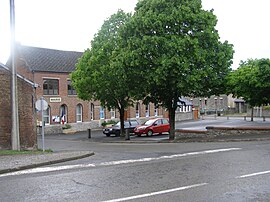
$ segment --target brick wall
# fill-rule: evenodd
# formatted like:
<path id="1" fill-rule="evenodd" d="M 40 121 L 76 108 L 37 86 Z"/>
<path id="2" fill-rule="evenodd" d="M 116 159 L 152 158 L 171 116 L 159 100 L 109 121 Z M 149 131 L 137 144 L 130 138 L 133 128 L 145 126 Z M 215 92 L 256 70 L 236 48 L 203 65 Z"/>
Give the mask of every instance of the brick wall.
<path id="1" fill-rule="evenodd" d="M 34 107 L 35 94 L 32 85 L 19 78 L 17 79 L 18 101 L 19 127 L 20 135 L 20 144 L 22 149 L 29 148 L 37 148 L 36 123 L 35 121 L 36 119 Z M 0 90 L 1 94 L 0 101 L 0 149 L 11 149 L 11 129 L 12 125 L 11 114 L 11 103 L 10 81 L 11 79 L 10 72 L 0 68 Z"/>
<path id="2" fill-rule="evenodd" d="M 67 123 L 75 123 L 76 121 L 76 106 L 81 103 L 83 111 L 82 120 L 84 122 L 90 121 L 90 104 L 88 101 L 84 101 L 80 99 L 75 95 L 68 95 L 67 80 L 68 82 L 69 77 L 68 73 L 64 73 L 42 72 L 36 72 L 34 76 L 34 80 L 38 85 L 39 86 L 36 91 L 37 95 L 37 99 L 38 99 L 43 96 L 46 101 L 47 101 L 50 108 L 50 112 L 51 116 L 61 116 L 60 111 L 60 107 L 64 104 L 67 108 L 67 113 L 66 115 L 67 119 Z M 43 79 L 45 78 L 58 79 L 59 81 L 59 95 L 43 95 Z M 50 98 L 61 98 L 61 102 L 52 102 L 51 103 Z M 38 118 L 41 121 L 41 117 L 39 113 Z M 58 123 L 53 123 L 51 119 L 51 124 L 56 124 Z M 97 111 L 96 113 L 95 111 L 95 117 L 96 115 Z"/>
<path id="3" fill-rule="evenodd" d="M 0 68 L 0 116 L 0 149 L 10 148 L 11 146 L 11 115 L 10 96 L 10 76 L 9 72 L 5 70 Z"/>

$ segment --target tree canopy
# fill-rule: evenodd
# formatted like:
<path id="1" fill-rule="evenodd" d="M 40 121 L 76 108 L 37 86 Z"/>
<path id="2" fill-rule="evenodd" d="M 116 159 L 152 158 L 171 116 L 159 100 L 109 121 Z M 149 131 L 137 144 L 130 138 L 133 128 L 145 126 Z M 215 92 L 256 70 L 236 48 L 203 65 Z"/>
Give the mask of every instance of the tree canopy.
<path id="1" fill-rule="evenodd" d="M 170 134 L 170 139 L 174 139 L 175 119 L 175 111 L 180 101 L 181 96 L 204 96 L 218 94 L 225 89 L 224 79 L 229 72 L 232 63 L 233 51 L 232 45 L 225 41 L 224 43 L 220 42 L 218 32 L 215 28 L 217 19 L 213 12 L 202 10 L 201 0 L 176 0 L 172 1 L 166 0 L 140 0 L 135 8 L 135 12 L 130 21 L 125 24 L 125 29 L 122 30 L 121 36 L 126 45 L 126 60 L 130 60 L 130 64 L 129 68 L 136 69 L 135 75 L 143 78 L 144 82 L 139 88 L 146 94 L 145 101 L 158 104 L 168 109 L 171 129 Z"/>
<path id="2" fill-rule="evenodd" d="M 108 19 L 104 23 L 99 31 L 91 42 L 91 48 L 86 50 L 76 66 L 76 70 L 71 75 L 72 83 L 77 91 L 78 97 L 84 100 L 99 100 L 102 106 L 106 107 L 109 109 L 115 108 L 119 110 L 121 123 L 121 134 L 124 134 L 124 111 L 128 106 L 132 104 L 131 93 L 132 85 L 132 77 L 129 77 L 124 67 L 121 51 L 122 51 L 121 40 L 119 33 L 123 26 L 130 18 L 132 14 L 127 14 L 120 10 L 115 14 L 114 14 Z"/>
<path id="3" fill-rule="evenodd" d="M 250 59 L 245 61 L 240 64 L 239 68 L 231 72 L 228 77 L 228 92 L 232 94 L 237 97 L 242 97 L 251 107 L 265 105 L 270 103 L 270 59 Z"/>

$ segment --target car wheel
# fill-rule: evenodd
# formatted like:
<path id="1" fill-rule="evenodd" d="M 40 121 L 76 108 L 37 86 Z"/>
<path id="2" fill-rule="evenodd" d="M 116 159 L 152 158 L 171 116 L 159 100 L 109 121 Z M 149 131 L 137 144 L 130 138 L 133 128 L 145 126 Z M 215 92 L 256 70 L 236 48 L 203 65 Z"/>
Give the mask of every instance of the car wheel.
<path id="1" fill-rule="evenodd" d="M 147 133 L 147 136 L 152 136 L 153 135 L 153 131 L 151 130 L 150 129 Z"/>
<path id="2" fill-rule="evenodd" d="M 110 134 L 106 134 L 107 137 L 110 137 Z"/>
<path id="3" fill-rule="evenodd" d="M 137 134 L 138 137 L 141 137 L 141 134 Z"/>

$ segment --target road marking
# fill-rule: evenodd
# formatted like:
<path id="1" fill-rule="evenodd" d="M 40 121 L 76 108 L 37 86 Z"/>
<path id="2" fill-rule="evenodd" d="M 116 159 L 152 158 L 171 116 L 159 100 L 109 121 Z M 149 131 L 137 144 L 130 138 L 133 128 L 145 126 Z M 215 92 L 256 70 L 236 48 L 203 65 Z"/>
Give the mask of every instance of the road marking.
<path id="1" fill-rule="evenodd" d="M 191 156 L 204 154 L 208 154 L 222 152 L 232 151 L 241 150 L 241 148 L 226 148 L 228 149 L 223 149 L 209 150 L 198 152 L 191 152 L 182 154 L 178 154 L 167 156 L 156 157 L 150 158 L 135 159 L 125 160 L 115 161 L 100 163 L 99 165 L 103 166 L 116 165 L 132 163 L 143 162 L 154 161 L 156 160 L 169 159 L 182 157 Z"/>
<path id="2" fill-rule="evenodd" d="M 64 166 L 50 167 L 46 167 L 36 168 L 25 170 L 13 172 L 0 175 L 0 177 L 11 176 L 27 174 L 31 174 L 38 173 L 48 172 L 64 170 L 79 168 L 84 168 L 95 167 L 95 165 L 93 164 L 79 164 L 77 165 L 68 165 Z"/>
<path id="3" fill-rule="evenodd" d="M 118 202 L 132 200 L 142 198 L 158 195 L 164 194 L 172 192 L 180 191 L 193 188 L 203 186 L 209 184 L 207 183 L 202 183 L 200 184 L 196 184 L 188 186 L 181 187 L 172 189 L 165 190 L 156 192 L 148 193 L 140 195 L 131 196 L 129 197 L 116 199 L 105 201 L 102 202 Z"/>
<path id="4" fill-rule="evenodd" d="M 30 174 L 46 172 L 58 171 L 71 169 L 82 168 L 86 168 L 100 166 L 108 166 L 125 164 L 141 162 L 158 161 L 156 160 L 169 159 L 183 157 L 190 156 L 206 154 L 209 154 L 223 152 L 241 150 L 241 148 L 228 148 L 224 149 L 208 150 L 197 152 L 191 152 L 182 154 L 178 154 L 167 156 L 156 157 L 150 158 L 135 159 L 125 160 L 114 161 L 108 162 L 104 162 L 96 164 L 83 164 L 71 165 L 63 166 L 47 167 L 35 168 L 27 170 L 19 171 L 0 175 L 0 177 L 11 176 L 17 175 Z"/>
<path id="5" fill-rule="evenodd" d="M 262 171 L 264 172 L 260 172 L 249 174 L 236 177 L 237 178 L 244 178 L 251 177 L 259 175 L 269 174 L 270 172 L 270 171 Z"/>

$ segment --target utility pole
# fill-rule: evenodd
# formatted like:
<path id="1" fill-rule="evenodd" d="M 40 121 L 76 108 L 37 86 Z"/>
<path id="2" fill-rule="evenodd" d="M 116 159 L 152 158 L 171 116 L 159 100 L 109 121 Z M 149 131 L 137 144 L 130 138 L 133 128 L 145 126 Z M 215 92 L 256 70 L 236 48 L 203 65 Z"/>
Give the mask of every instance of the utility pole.
<path id="1" fill-rule="evenodd" d="M 10 21 L 11 41 L 11 55 L 10 53 L 11 59 L 11 66 L 12 70 L 11 81 L 11 99 L 12 107 L 11 105 L 12 111 L 12 123 L 11 138 L 12 150 L 20 150 L 20 143 L 19 126 L 18 109 L 18 105 L 17 86 L 17 74 L 15 62 L 15 11 L 14 0 L 10 0 Z"/>

